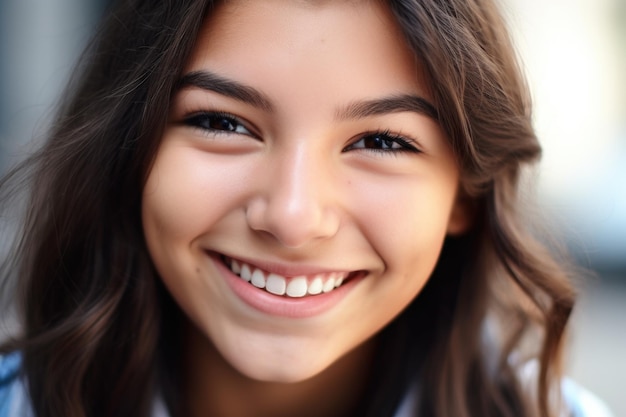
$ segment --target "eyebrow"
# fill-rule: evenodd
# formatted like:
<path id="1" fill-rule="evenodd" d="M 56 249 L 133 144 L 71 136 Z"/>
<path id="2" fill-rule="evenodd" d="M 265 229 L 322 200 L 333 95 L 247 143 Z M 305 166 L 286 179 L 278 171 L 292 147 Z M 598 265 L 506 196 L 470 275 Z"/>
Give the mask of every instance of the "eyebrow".
<path id="1" fill-rule="evenodd" d="M 262 93 L 253 88 L 223 77 L 209 71 L 202 70 L 190 72 L 186 74 L 179 80 L 175 92 L 188 87 L 196 87 L 201 89 L 215 92 L 262 109 L 271 112 L 274 110 L 270 99 Z"/>
<path id="2" fill-rule="evenodd" d="M 439 120 L 438 112 L 434 105 L 424 98 L 419 96 L 407 94 L 401 94 L 377 99 L 358 101 L 350 104 L 338 111 L 337 118 L 342 119 L 354 119 L 399 112 L 415 112 L 429 117 L 435 121 Z"/>
<path id="3" fill-rule="evenodd" d="M 337 111 L 336 116 L 339 120 L 365 118 L 371 116 L 402 112 L 415 112 L 429 117 L 435 121 L 439 120 L 437 108 L 423 97 L 409 94 L 401 94 L 380 98 L 353 102 Z M 188 72 L 178 81 L 175 92 L 188 87 L 194 87 L 215 92 L 273 113 L 274 107 L 269 97 L 256 89 L 206 70 Z"/>

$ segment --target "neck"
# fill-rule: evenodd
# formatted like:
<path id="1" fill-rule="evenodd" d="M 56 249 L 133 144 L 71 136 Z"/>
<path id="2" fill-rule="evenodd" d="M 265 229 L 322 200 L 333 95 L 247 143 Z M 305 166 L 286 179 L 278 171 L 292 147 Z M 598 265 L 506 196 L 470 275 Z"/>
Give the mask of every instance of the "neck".
<path id="1" fill-rule="evenodd" d="M 195 326 L 190 325 L 187 332 L 188 336 L 184 354 L 184 376 L 185 384 L 183 398 L 189 406 L 189 416 L 194 417 L 219 416 L 227 415 L 231 417 L 285 417 L 289 416 L 316 417 L 350 416 L 354 414 L 367 382 L 374 352 L 374 341 L 367 342 L 350 352 L 319 374 L 307 380 L 295 383 L 276 383 L 253 380 L 240 373 L 227 362 L 204 335 L 199 332 Z"/>

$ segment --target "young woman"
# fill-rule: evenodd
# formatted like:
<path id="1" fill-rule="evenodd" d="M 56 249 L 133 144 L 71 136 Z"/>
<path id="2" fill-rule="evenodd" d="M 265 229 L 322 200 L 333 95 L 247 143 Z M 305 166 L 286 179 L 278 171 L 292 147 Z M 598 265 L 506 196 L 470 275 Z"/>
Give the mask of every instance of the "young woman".
<path id="1" fill-rule="evenodd" d="M 3 347 L 0 400 L 6 415 L 65 416 L 554 416 L 580 408 L 575 386 L 563 384 L 558 360 L 575 293 L 558 261 L 531 236 L 519 213 L 518 184 L 521 168 L 537 159 L 540 149 L 532 129 L 527 93 L 496 5 L 487 0 L 411 1 L 164 1 L 121 0 L 105 22 L 69 91 L 50 138 L 41 150 L 5 179 L 3 199 L 11 198 L 10 186 L 28 180 L 30 197 L 13 254 L 3 270 L 16 279 L 23 331 Z"/>

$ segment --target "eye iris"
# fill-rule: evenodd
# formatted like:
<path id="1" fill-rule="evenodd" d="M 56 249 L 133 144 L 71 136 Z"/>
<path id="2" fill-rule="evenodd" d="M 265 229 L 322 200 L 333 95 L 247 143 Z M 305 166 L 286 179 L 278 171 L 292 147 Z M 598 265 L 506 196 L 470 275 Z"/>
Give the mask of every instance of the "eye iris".
<path id="1" fill-rule="evenodd" d="M 379 135 L 373 135 L 365 138 L 364 137 L 365 147 L 379 149 L 389 149 L 393 148 L 394 141 L 383 136 Z"/>
<path id="2" fill-rule="evenodd" d="M 235 123 L 227 118 L 223 117 L 212 117 L 209 121 L 209 125 L 211 129 L 220 130 L 231 131 L 235 131 L 236 127 Z"/>

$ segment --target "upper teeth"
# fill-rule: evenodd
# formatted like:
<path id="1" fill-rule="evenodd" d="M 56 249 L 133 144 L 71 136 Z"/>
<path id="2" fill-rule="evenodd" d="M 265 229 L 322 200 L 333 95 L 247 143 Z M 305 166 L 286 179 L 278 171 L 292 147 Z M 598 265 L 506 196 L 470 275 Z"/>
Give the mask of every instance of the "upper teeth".
<path id="1" fill-rule="evenodd" d="M 226 260 L 232 272 L 238 275 L 244 280 L 259 288 L 264 289 L 268 292 L 278 295 L 286 295 L 290 297 L 302 297 L 308 294 L 313 295 L 330 292 L 341 285 L 348 274 L 347 272 L 340 272 L 322 273 L 310 276 L 304 276 L 304 275 L 288 278 L 278 274 L 267 272 L 239 261 L 231 260 Z"/>

